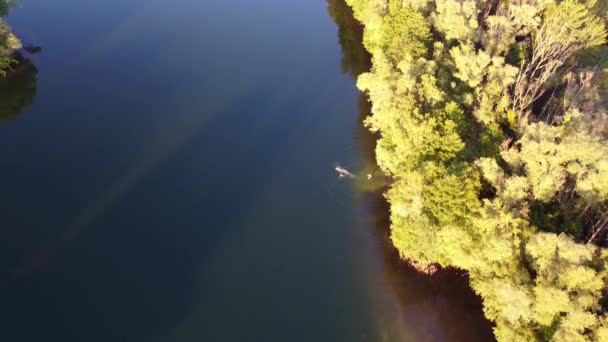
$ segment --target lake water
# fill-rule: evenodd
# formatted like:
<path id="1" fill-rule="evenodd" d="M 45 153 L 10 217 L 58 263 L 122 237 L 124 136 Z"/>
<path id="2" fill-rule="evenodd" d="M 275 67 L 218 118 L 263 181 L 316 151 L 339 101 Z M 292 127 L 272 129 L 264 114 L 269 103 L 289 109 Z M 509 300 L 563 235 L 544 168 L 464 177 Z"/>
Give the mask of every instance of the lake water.
<path id="1" fill-rule="evenodd" d="M 387 239 L 386 207 L 380 194 L 361 190 L 360 180 L 338 180 L 332 168 L 338 162 L 357 173 L 373 163 L 373 139 L 360 124 L 369 107 L 356 89 L 353 77 L 366 67 L 356 25 L 342 0 L 105 0 L 22 0 L 7 19 L 26 45 L 42 47 L 39 53 L 27 55 L 33 62 L 0 85 L 0 207 L 2 220 L 0 244 L 0 340 L 17 342 L 202 341 L 491 341 L 490 325 L 483 319 L 478 298 L 469 291 L 462 274 L 448 270 L 429 279 L 400 264 Z"/>

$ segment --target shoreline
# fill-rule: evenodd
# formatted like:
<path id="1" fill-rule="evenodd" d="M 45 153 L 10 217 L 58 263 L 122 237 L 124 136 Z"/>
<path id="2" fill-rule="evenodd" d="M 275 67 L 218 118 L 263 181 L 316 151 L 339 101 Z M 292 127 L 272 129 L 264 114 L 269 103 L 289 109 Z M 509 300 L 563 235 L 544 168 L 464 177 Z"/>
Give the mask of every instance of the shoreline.
<path id="1" fill-rule="evenodd" d="M 606 49 L 608 15 L 593 3 L 569 1 L 537 4 L 497 3 L 495 7 L 472 1 L 465 6 L 460 2 L 403 3 L 397 0 L 347 0 L 357 20 L 365 26 L 359 40 L 372 55 L 372 70 L 354 75 L 358 88 L 370 97 L 371 115 L 363 119 L 366 127 L 379 135 L 374 147 L 376 164 L 394 181 L 384 193 L 389 230 L 386 239 L 398 252 L 399 263 L 431 278 L 449 267 L 466 279 L 483 304 L 483 314 L 492 322 L 495 338 L 500 341 L 523 340 L 608 340 L 608 324 L 605 285 L 608 274 L 608 254 L 599 241 L 608 233 L 608 185 L 601 180 L 608 178 L 608 168 L 603 167 L 608 153 L 607 128 L 600 125 L 608 116 L 602 104 L 602 88 L 608 69 L 598 69 L 606 61 L 595 55 L 593 48 Z M 536 19 L 514 28 L 528 14 Z M 588 152 L 575 154 L 583 142 Z M 558 39 L 566 32 L 577 39 Z M 454 21 L 462 20 L 462 27 L 454 28 Z M 511 27 L 511 34 L 496 34 Z M 597 94 L 597 99 L 584 96 Z M 551 298 L 559 298 L 557 306 Z"/>
<path id="2" fill-rule="evenodd" d="M 359 173 L 374 175 L 372 183 L 367 179 L 363 179 L 355 184 L 373 217 L 373 231 L 369 233 L 376 243 L 384 264 L 384 277 L 396 295 L 390 299 L 402 311 L 412 306 L 425 310 L 427 300 L 436 301 L 435 295 L 445 299 L 454 304 L 447 307 L 440 306 L 430 309 L 442 318 L 443 329 L 457 340 L 483 341 L 494 340 L 492 329 L 495 324 L 484 317 L 481 298 L 470 286 L 468 272 L 462 269 L 439 267 L 438 262 L 424 267 L 417 266 L 414 262 L 402 259 L 390 238 L 390 206 L 385 195 L 394 180 L 387 176 L 379 169 L 376 159 L 376 147 L 380 134 L 370 131 L 364 122 L 371 116 L 371 103 L 367 94 L 359 90 L 358 104 L 357 127 L 355 138 L 358 143 L 363 164 Z M 371 71 L 371 55 L 362 45 L 364 25 L 354 18 L 351 7 L 343 0 L 328 0 L 328 10 L 338 29 L 338 39 L 342 49 L 342 72 L 351 76 L 356 84 L 359 75 Z M 402 326 L 407 326 L 407 322 L 399 322 Z"/>

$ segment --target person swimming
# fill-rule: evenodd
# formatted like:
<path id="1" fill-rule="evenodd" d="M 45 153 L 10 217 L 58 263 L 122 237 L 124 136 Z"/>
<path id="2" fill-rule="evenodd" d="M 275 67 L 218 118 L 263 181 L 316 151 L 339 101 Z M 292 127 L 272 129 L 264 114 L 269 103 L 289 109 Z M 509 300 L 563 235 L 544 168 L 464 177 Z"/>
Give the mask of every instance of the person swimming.
<path id="1" fill-rule="evenodd" d="M 354 175 L 349 171 L 345 168 L 337 164 L 335 167 L 335 171 L 337 172 L 338 176 L 338 178 L 343 178 L 347 177 L 351 178 L 355 178 L 355 175 Z"/>

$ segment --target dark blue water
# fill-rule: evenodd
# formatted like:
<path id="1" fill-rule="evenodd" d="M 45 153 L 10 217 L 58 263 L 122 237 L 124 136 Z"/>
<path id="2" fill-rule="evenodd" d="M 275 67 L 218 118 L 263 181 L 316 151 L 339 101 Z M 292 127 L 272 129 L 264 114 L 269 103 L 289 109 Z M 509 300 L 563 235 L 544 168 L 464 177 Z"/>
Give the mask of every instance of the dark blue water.
<path id="1" fill-rule="evenodd" d="M 357 172 L 365 161 L 360 103 L 351 73 L 342 73 L 342 53 L 337 27 L 327 9 L 345 11 L 343 2 L 319 0 L 174 0 L 23 0 L 7 19 L 26 45 L 41 46 L 41 53 L 25 55 L 32 61 L 0 87 L 0 101 L 15 101 L 0 117 L 0 210 L 2 219 L 0 245 L 0 340 L 81 342 L 132 341 L 431 341 L 476 339 L 479 312 L 471 312 L 469 303 L 432 282 L 396 267 L 377 217 L 386 212 L 380 196 L 362 194 L 354 181 L 337 180 L 332 168 L 337 161 Z"/>

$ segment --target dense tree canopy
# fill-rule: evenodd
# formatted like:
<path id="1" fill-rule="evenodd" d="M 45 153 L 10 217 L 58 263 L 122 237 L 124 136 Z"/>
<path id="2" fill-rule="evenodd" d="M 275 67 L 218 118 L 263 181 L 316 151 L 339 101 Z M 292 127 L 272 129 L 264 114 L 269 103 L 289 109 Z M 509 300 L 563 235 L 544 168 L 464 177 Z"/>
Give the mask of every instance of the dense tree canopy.
<path id="1" fill-rule="evenodd" d="M 394 180 L 386 195 L 391 206 L 392 240 L 402 256 L 423 265 L 433 263 L 469 270 L 472 288 L 483 298 L 485 315 L 497 324 L 494 331 L 498 341 L 608 341 L 608 326 L 604 296 L 608 279 L 608 252 L 605 248 L 608 223 L 608 118 L 606 111 L 608 85 L 607 2 L 602 0 L 520 0 L 516 1 L 444 0 L 348 0 L 357 19 L 365 25 L 363 43 L 372 55 L 373 70 L 360 76 L 357 85 L 369 95 L 373 114 L 365 121 L 371 130 L 380 133 L 376 148 L 377 164 Z"/>
<path id="2" fill-rule="evenodd" d="M 7 69 L 11 68 L 18 61 L 11 57 L 11 53 L 21 47 L 21 43 L 17 37 L 12 32 L 10 28 L 2 18 L 8 14 L 8 9 L 16 4 L 16 0 L 0 0 L 0 76 L 4 75 Z"/>

